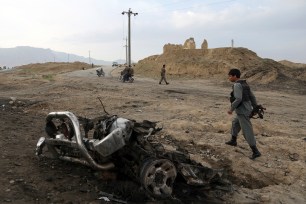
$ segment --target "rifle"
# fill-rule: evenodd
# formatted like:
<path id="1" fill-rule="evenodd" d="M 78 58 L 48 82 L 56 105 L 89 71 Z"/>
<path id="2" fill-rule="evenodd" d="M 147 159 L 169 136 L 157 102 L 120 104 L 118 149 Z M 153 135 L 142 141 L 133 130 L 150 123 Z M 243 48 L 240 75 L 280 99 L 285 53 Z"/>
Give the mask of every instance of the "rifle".
<path id="1" fill-rule="evenodd" d="M 254 107 L 249 117 L 255 119 L 259 118 L 262 119 L 263 119 L 264 111 L 265 110 L 267 109 L 265 108 L 261 105 L 258 105 Z M 256 115 L 258 115 L 257 117 L 253 117 Z"/>

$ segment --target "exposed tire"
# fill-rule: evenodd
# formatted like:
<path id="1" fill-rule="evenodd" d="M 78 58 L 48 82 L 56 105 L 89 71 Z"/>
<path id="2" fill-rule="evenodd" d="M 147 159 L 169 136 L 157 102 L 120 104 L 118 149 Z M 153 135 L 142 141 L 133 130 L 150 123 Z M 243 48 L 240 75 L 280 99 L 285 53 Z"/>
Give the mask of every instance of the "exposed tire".
<path id="1" fill-rule="evenodd" d="M 140 173 L 140 179 L 141 183 L 145 189 L 151 196 L 161 198 L 166 198 L 171 196 L 173 189 L 173 184 L 177 175 L 177 173 L 175 165 L 170 161 L 166 159 L 150 159 L 143 164 Z"/>

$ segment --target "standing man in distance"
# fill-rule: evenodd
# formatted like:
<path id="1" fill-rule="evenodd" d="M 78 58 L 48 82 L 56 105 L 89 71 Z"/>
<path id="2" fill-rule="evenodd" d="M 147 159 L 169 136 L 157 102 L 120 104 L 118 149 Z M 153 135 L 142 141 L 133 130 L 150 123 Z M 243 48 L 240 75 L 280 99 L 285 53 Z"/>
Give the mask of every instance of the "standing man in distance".
<path id="1" fill-rule="evenodd" d="M 239 69 L 231 69 L 228 74 L 229 81 L 234 82 L 233 86 L 233 90 L 231 94 L 231 106 L 229 111 L 228 109 L 228 114 L 232 114 L 235 110 L 236 114 L 232 121 L 231 134 L 232 135 L 231 140 L 225 143 L 225 144 L 233 146 L 237 146 L 237 137 L 241 129 L 245 139 L 248 143 L 253 153 L 250 159 L 254 160 L 256 158 L 261 156 L 261 154 L 258 150 L 256 146 L 256 141 L 253 130 L 252 124 L 250 120 L 250 115 L 254 106 L 255 108 L 257 105 L 256 99 L 249 86 L 245 80 L 240 79 L 241 73 Z"/>
<path id="2" fill-rule="evenodd" d="M 164 64 L 161 69 L 161 78 L 159 82 L 160 85 L 163 80 L 164 80 L 167 86 L 169 84 L 166 79 L 166 71 L 165 66 L 167 65 Z"/>

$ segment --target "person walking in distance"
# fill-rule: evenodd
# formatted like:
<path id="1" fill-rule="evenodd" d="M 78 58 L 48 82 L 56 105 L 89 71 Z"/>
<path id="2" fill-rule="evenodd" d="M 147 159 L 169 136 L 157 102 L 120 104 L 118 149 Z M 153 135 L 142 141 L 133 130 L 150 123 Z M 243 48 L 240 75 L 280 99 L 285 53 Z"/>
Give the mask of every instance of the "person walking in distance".
<path id="1" fill-rule="evenodd" d="M 160 85 L 163 80 L 164 80 L 167 85 L 169 84 L 166 79 L 166 71 L 165 66 L 167 65 L 164 64 L 161 69 L 161 78 L 159 82 Z"/>
<path id="2" fill-rule="evenodd" d="M 235 110 L 236 114 L 232 121 L 231 134 L 231 140 L 225 143 L 225 144 L 233 146 L 237 146 L 237 137 L 241 129 L 245 139 L 249 145 L 253 153 L 250 159 L 254 160 L 256 158 L 261 156 L 261 154 L 258 150 L 256 146 L 256 141 L 253 130 L 252 124 L 250 120 L 250 115 L 252 111 L 253 107 L 257 107 L 256 97 L 255 97 L 246 81 L 241 79 L 240 78 L 241 73 L 239 69 L 234 68 L 230 70 L 228 74 L 228 78 L 230 82 L 234 82 L 230 100 L 231 106 L 227 113 L 231 115 Z"/>

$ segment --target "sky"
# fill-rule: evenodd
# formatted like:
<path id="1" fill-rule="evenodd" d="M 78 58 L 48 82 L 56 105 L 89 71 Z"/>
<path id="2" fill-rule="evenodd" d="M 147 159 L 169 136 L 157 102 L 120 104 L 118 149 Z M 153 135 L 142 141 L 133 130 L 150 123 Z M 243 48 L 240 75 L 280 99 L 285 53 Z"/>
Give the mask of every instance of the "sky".
<path id="1" fill-rule="evenodd" d="M 152 55 L 162 54 L 164 45 L 169 43 L 174 44 L 183 44 L 187 38 L 194 37 L 196 48 L 200 48 L 205 38 L 208 43 L 208 48 L 230 47 L 233 39 L 234 47 L 244 47 L 255 52 L 259 57 L 272 59 L 277 61 L 282 60 L 287 60 L 298 63 L 306 63 L 306 0 L 0 0 L 0 48 L 12 48 L 18 46 L 27 46 L 50 49 L 56 51 L 69 53 L 101 60 L 111 61 L 126 58 L 126 39 L 128 35 L 128 14 L 121 14 L 130 10 L 138 15 L 130 15 L 131 39 L 131 57 L 134 62 Z"/>

